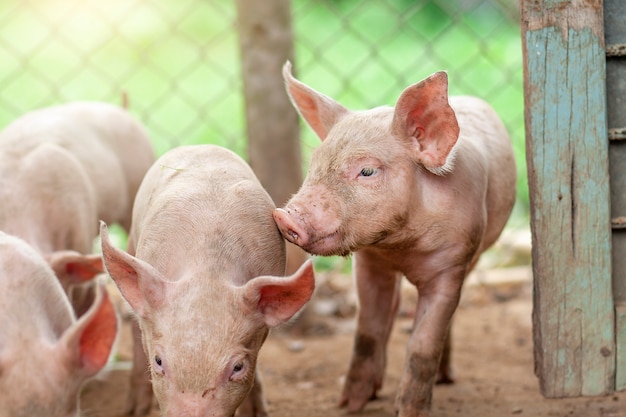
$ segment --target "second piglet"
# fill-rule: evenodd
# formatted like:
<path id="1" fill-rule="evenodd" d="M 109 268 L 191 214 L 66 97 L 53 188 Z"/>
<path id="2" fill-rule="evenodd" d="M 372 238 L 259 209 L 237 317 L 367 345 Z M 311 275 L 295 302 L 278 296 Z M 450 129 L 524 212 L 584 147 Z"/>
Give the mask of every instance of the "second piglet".
<path id="1" fill-rule="evenodd" d="M 0 316 L 2 320 L 0 327 L 0 417 L 79 417 L 79 394 L 85 382 L 96 375 L 106 365 L 117 334 L 118 323 L 114 307 L 103 287 L 99 287 L 94 302 L 83 316 L 77 319 L 63 290 L 52 270 L 38 251 L 21 239 L 0 231 Z"/>
<path id="2" fill-rule="evenodd" d="M 451 320 L 458 303 L 463 281 L 480 256 L 499 236 L 511 212 L 515 199 L 516 170 L 509 136 L 495 112 L 482 100 L 472 97 L 447 97 L 447 73 L 439 72 L 405 89 L 393 107 L 381 107 L 365 111 L 349 111 L 331 98 L 317 92 L 294 78 L 286 65 L 284 73 L 288 91 L 296 108 L 323 142 L 313 153 L 309 172 L 299 192 L 282 208 L 274 212 L 275 219 L 285 237 L 315 255 L 346 255 L 354 251 L 354 268 L 360 305 L 353 355 L 340 402 L 351 411 L 361 410 L 381 387 L 386 359 L 386 348 L 399 301 L 400 279 L 403 274 L 419 291 L 419 299 L 396 403 L 399 417 L 427 416 L 430 408 L 432 391 L 441 361 L 441 376 L 449 379 L 448 361 L 449 349 L 444 348 Z"/>
<path id="3" fill-rule="evenodd" d="M 75 102 L 34 110 L 16 119 L 0 132 L 0 230 L 22 238 L 44 255 L 71 298 L 73 306 L 79 315 L 89 308 L 92 296 L 90 288 L 72 288 L 77 284 L 84 283 L 103 271 L 101 256 L 92 254 L 93 240 L 98 235 L 98 220 L 118 223 L 129 231 L 134 197 L 142 178 L 155 159 L 152 145 L 145 128 L 124 109 L 103 102 Z"/>
<path id="4" fill-rule="evenodd" d="M 153 388 L 163 416 L 231 417 L 239 406 L 239 416 L 266 416 L 266 411 L 256 371 L 257 355 L 271 328 L 287 321 L 309 300 L 314 289 L 313 265 L 308 261 L 293 276 L 285 277 L 285 243 L 272 219 L 273 203 L 247 164 L 232 152 L 212 144 L 176 148 L 158 159 L 148 172 L 137 194 L 127 253 L 111 246 L 104 223 L 101 228 L 103 254 L 106 268 L 124 296 L 137 314 L 141 328 L 144 349 L 148 359 Z"/>

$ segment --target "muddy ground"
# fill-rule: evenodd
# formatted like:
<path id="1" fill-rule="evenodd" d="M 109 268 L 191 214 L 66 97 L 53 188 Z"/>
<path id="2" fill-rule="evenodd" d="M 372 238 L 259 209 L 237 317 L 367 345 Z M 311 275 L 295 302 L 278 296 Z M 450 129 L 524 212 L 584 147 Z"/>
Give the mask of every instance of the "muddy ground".
<path id="1" fill-rule="evenodd" d="M 604 397 L 561 399 L 544 399 L 539 391 L 538 381 L 533 372 L 533 344 L 531 331 L 532 291 L 529 266 L 488 270 L 477 273 L 468 281 L 453 326 L 453 362 L 456 384 L 435 387 L 431 417 L 500 417 L 505 416 L 562 417 L 626 417 L 626 392 Z M 315 298 L 299 321 L 289 327 L 273 332 L 262 349 L 259 362 L 271 417 L 332 417 L 347 416 L 346 412 L 336 406 L 341 390 L 343 377 L 348 365 L 353 339 L 355 300 L 351 278 L 335 273 L 318 274 L 318 287 Z M 107 373 L 85 387 L 82 402 L 83 415 L 87 417 L 119 417 L 126 398 L 130 354 L 128 326 L 126 322 L 119 344 L 118 361 L 112 363 Z M 356 416 L 371 417 L 395 416 L 393 403 L 402 370 L 411 322 L 410 316 L 417 298 L 413 289 L 408 287 L 403 290 L 402 307 L 391 338 L 386 378 L 378 399 L 370 403 Z M 150 417 L 158 417 L 158 411 L 154 410 Z"/>

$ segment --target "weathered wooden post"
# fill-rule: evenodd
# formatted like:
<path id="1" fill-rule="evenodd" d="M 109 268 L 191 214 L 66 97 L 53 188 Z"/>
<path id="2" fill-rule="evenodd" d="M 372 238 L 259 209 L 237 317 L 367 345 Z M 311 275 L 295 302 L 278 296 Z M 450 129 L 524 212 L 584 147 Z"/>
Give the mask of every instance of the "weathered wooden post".
<path id="1" fill-rule="evenodd" d="M 246 110 L 249 162 L 261 182 L 277 205 L 283 205 L 293 193 L 297 191 L 302 181 L 302 166 L 298 117 L 287 96 L 283 82 L 281 68 L 288 58 L 293 62 L 293 36 L 291 22 L 290 0 L 237 0 L 239 41 L 242 60 L 242 72 Z M 304 252 L 294 245 L 288 243 L 288 273 L 294 272 L 306 258 Z"/>
<path id="2" fill-rule="evenodd" d="M 531 226 L 533 237 L 534 310 L 533 325 L 535 348 L 535 371 L 539 379 L 542 393 L 547 397 L 555 397 L 608 394 L 614 391 L 616 351 L 614 328 L 615 324 L 611 277 L 611 237 L 606 100 L 603 5 L 601 0 L 521 0 L 522 38 L 525 72 L 524 81 L 527 161 L 531 202 Z"/>

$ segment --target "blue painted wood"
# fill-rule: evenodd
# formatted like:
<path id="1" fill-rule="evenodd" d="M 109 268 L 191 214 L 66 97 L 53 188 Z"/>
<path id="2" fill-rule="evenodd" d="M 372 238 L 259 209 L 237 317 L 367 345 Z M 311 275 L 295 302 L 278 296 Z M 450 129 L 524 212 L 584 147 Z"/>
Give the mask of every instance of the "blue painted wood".
<path id="1" fill-rule="evenodd" d="M 605 61 L 602 26 L 601 1 L 522 1 L 523 44 L 525 65 L 525 106 L 528 174 L 531 198 L 531 226 L 533 234 L 534 309 L 533 322 L 535 349 L 535 370 L 540 382 L 541 392 L 548 397 L 555 397 L 608 394 L 614 390 L 615 363 L 614 314 L 611 281 L 611 237 L 606 118 Z"/>

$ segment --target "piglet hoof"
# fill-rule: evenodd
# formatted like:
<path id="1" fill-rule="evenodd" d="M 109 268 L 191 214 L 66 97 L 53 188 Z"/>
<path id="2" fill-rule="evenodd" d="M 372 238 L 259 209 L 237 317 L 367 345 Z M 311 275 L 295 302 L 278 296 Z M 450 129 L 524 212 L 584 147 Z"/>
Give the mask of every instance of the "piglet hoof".
<path id="1" fill-rule="evenodd" d="M 339 407 L 343 408 L 344 407 L 346 408 L 348 413 L 355 413 L 360 412 L 364 408 L 368 401 L 376 399 L 376 390 L 372 387 L 371 389 L 367 390 L 350 389 L 346 386 L 339 402 Z M 368 391 L 372 393 L 369 395 L 364 395 L 362 394 Z"/>
<path id="2" fill-rule="evenodd" d="M 446 366 L 440 368 L 437 375 L 436 384 L 441 385 L 447 385 L 452 384 L 456 381 L 455 380 L 452 370 L 450 366 Z"/>

